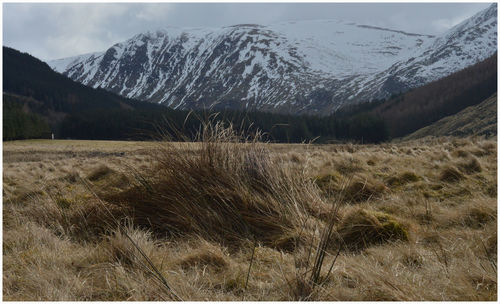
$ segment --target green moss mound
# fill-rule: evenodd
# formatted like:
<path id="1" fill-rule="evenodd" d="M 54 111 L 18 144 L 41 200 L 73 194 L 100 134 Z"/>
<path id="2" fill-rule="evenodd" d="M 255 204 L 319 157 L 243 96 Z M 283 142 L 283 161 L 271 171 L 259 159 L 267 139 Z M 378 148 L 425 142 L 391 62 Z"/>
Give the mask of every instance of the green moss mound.
<path id="1" fill-rule="evenodd" d="M 386 213 L 363 209 L 357 209 L 348 213 L 341 222 L 338 228 L 339 239 L 341 244 L 346 250 L 353 251 L 359 251 L 364 249 L 373 245 L 377 245 L 393 241 L 409 241 L 408 227 L 400 222 L 399 220 Z"/>

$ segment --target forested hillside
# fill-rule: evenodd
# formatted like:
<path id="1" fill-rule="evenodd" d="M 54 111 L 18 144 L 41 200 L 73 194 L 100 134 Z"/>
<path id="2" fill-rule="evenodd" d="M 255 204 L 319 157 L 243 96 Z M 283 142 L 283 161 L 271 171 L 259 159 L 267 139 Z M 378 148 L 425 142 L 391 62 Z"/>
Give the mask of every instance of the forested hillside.
<path id="1" fill-rule="evenodd" d="M 30 112 L 29 109 L 19 102 L 18 98 L 4 94 L 3 97 L 3 138 L 6 140 L 10 140 L 34 138 L 46 138 L 50 136 L 50 129 L 46 120 L 40 115 Z"/>
<path id="2" fill-rule="evenodd" d="M 427 136 L 467 136 L 471 135 L 476 136 L 482 136 L 489 137 L 497 135 L 497 94 L 495 94 L 479 104 L 468 107 L 456 114 L 446 117 L 407 136 L 403 139 L 415 139 Z"/>

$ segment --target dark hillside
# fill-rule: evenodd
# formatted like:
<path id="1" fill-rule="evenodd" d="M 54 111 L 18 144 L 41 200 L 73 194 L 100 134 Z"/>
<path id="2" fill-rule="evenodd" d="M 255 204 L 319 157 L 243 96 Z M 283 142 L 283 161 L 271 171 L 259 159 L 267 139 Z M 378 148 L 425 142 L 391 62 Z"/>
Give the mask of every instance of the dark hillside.
<path id="1" fill-rule="evenodd" d="M 391 99 L 379 105 L 369 112 L 383 119 L 388 127 L 390 137 L 401 137 L 433 123 L 444 117 L 455 114 L 467 107 L 475 105 L 480 103 L 497 91 L 497 53 L 487 59 L 474 65 L 434 82 L 428 84 Z"/>
<path id="2" fill-rule="evenodd" d="M 491 137 L 497 135 L 497 94 L 495 94 L 477 105 L 468 107 L 456 114 L 448 116 L 405 137 L 404 139 L 415 139 L 427 136 L 471 136 L 469 135 Z"/>
<path id="3" fill-rule="evenodd" d="M 123 114 L 127 113 L 133 117 L 138 108 L 150 109 L 152 107 L 157 109 L 161 108 L 141 102 L 136 102 L 116 95 L 101 89 L 95 89 L 87 87 L 53 71 L 47 64 L 30 55 L 7 47 L 3 47 L 3 88 L 4 110 L 8 111 L 8 117 L 15 115 L 20 116 L 19 111 L 12 111 L 12 109 L 22 108 L 25 113 L 42 117 L 44 121 L 50 125 L 50 131 L 55 133 L 57 137 L 75 137 L 70 131 L 61 127 L 67 123 L 73 121 L 82 114 L 99 113 L 106 116 L 104 120 L 108 126 L 116 124 L 116 117 L 109 115 L 111 111 L 117 111 Z M 21 124 L 9 124 L 13 119 L 4 121 L 4 128 L 6 124 L 12 134 L 33 134 L 24 130 L 13 130 L 25 126 Z M 96 127 L 101 129 L 101 138 L 112 138 L 107 135 L 107 127 L 101 123 L 96 123 Z M 18 139 L 4 132 L 3 140 Z"/>
<path id="4" fill-rule="evenodd" d="M 126 109 L 131 107 L 131 100 L 113 94 L 101 89 L 92 89 L 76 82 L 60 74 L 54 72 L 47 64 L 28 54 L 17 51 L 7 47 L 3 47 L 3 88 L 4 92 L 30 97 L 43 103 L 43 107 L 47 110 L 51 110 L 57 112 L 62 112 L 71 113 L 90 108 L 98 110 L 120 107 Z"/>

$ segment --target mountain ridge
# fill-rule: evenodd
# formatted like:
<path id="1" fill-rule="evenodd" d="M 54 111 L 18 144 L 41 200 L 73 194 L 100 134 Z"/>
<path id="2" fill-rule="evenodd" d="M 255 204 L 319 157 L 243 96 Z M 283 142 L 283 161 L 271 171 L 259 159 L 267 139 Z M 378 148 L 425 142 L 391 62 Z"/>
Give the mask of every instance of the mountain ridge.
<path id="1" fill-rule="evenodd" d="M 381 98 L 422 85 L 450 74 L 487 57 L 496 51 L 496 16 L 497 6 L 494 4 L 437 37 L 335 20 L 315 20 L 282 22 L 271 25 L 259 25 L 247 24 L 218 28 L 192 28 L 188 31 L 179 27 L 141 33 L 102 52 L 93 53 L 48 62 L 53 69 L 77 81 L 95 88 L 100 87 L 123 96 L 167 105 L 173 108 L 186 109 L 220 108 L 249 109 L 296 114 L 328 114 L 347 104 Z"/>

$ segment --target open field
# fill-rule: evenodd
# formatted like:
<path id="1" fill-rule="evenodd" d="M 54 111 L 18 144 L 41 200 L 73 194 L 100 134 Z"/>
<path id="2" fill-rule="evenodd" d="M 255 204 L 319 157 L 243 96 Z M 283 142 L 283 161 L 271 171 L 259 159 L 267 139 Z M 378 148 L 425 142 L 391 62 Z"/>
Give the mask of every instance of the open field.
<path id="1" fill-rule="evenodd" d="M 3 300 L 10 300 L 258 300 L 301 300 L 334 301 L 365 300 L 436 301 L 497 300 L 497 140 L 440 138 L 378 145 L 295 145 L 251 143 L 236 144 L 219 141 L 219 137 L 201 144 L 94 141 L 58 141 L 40 140 L 3 142 Z"/>

